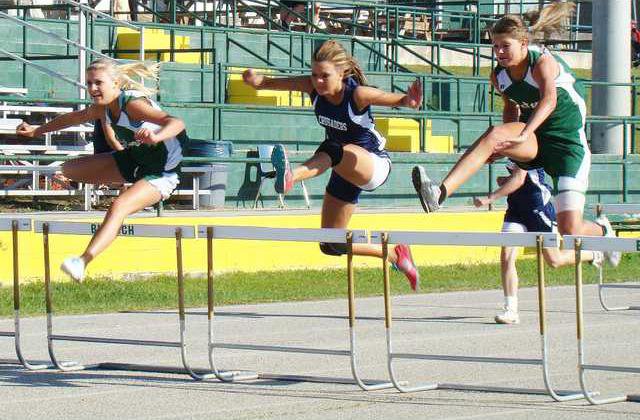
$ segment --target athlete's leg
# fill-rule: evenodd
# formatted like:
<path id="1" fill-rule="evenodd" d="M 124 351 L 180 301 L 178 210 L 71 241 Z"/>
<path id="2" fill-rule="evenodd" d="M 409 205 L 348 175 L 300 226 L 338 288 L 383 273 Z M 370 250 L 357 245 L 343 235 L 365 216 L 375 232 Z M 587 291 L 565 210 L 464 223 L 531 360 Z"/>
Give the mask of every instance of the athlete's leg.
<path id="1" fill-rule="evenodd" d="M 82 157 L 70 160 L 66 162 L 62 165 L 63 175 L 75 181 L 93 184 L 105 184 L 112 183 L 121 184 L 125 182 L 116 164 L 116 161 L 111 153 L 103 153 L 95 155 Z"/>
<path id="2" fill-rule="evenodd" d="M 375 168 L 375 163 L 370 153 L 361 147 L 356 145 L 346 145 L 342 147 L 343 152 L 341 161 L 333 169 L 343 178 L 355 185 L 363 185 L 369 182 L 373 176 Z M 325 152 L 319 151 L 311 158 L 302 164 L 293 169 L 293 181 L 296 182 L 317 176 L 332 167 L 332 158 Z"/>
<path id="3" fill-rule="evenodd" d="M 321 215 L 321 228 L 347 228 L 349 222 L 356 208 L 356 204 L 341 200 L 325 192 Z M 419 275 L 414 264 L 409 250 L 406 245 L 397 245 L 388 249 L 388 261 L 397 265 L 399 270 L 403 272 L 409 281 L 412 288 L 417 290 L 419 279 Z M 353 251 L 354 255 L 367 256 L 383 258 L 382 246 L 371 244 L 353 244 Z M 347 249 L 340 249 L 339 246 L 324 243 L 320 245 L 322 252 L 331 255 L 340 255 L 345 253 Z"/>
<path id="4" fill-rule="evenodd" d="M 492 127 L 485 132 L 463 155 L 454 166 L 443 180 L 442 184 L 446 189 L 447 195 L 451 195 L 455 191 L 467 180 L 480 169 L 495 152 L 495 149 L 499 142 L 515 138 L 520 135 L 525 125 L 525 123 L 509 123 Z M 501 151 L 500 154 L 520 162 L 527 162 L 533 160 L 536 156 L 538 152 L 538 145 L 535 135 L 530 135 L 523 143 L 517 144 Z"/>
<path id="5" fill-rule="evenodd" d="M 503 142 L 514 139 L 520 135 L 525 125 L 518 122 L 491 127 L 467 150 L 450 171 L 440 185 L 430 180 L 421 166 L 414 167 L 412 175 L 413 184 L 419 196 L 423 208 L 428 212 L 436 211 L 444 200 L 451 195 L 465 182 L 472 176 L 493 156 L 497 154 L 507 157 L 519 162 L 530 162 L 538 155 L 538 144 L 535 134 L 529 135 L 524 141 L 499 150 L 497 148 Z"/>
<path id="6" fill-rule="evenodd" d="M 136 182 L 114 201 L 108 210 L 102 223 L 92 238 L 81 258 L 87 264 L 111 244 L 117 235 L 125 218 L 130 215 L 154 204 L 160 201 L 161 195 L 157 188 L 147 181 L 143 179 Z"/>

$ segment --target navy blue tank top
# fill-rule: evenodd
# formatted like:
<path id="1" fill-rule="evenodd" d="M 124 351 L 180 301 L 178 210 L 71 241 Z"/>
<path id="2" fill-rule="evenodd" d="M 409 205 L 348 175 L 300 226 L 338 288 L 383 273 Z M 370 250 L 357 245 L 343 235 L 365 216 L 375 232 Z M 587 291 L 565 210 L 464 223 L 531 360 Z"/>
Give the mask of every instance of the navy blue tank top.
<path id="1" fill-rule="evenodd" d="M 317 120 L 325 129 L 325 140 L 337 142 L 343 144 L 355 144 L 368 151 L 384 157 L 389 157 L 384 149 L 386 140 L 375 128 L 374 120 L 369 105 L 359 113 L 352 94 L 359 85 L 351 76 L 344 81 L 345 85 L 343 100 L 339 105 L 332 104 L 314 90 L 311 95 Z"/>
<path id="2" fill-rule="evenodd" d="M 550 201 L 552 188 L 545 179 L 545 171 L 541 168 L 527 170 L 527 175 L 524 183 L 519 189 L 512 193 L 507 198 L 507 202 L 510 207 L 520 209 L 525 211 L 546 206 Z M 508 164 L 507 169 L 511 172 L 516 164 Z"/>

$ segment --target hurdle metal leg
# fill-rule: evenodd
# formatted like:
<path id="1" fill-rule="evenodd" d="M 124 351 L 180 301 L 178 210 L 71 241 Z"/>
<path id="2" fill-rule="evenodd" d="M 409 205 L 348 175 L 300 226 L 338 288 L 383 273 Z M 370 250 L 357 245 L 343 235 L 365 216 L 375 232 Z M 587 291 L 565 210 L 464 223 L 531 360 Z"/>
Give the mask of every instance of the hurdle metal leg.
<path id="1" fill-rule="evenodd" d="M 640 368 L 636 368 L 620 366 L 594 365 L 585 364 L 584 335 L 583 298 L 582 261 L 581 257 L 582 245 L 582 240 L 578 237 L 574 243 L 576 263 L 575 268 L 576 296 L 576 305 L 578 353 L 578 367 L 580 383 L 584 396 L 591 405 L 598 405 L 626 401 L 640 402 L 640 395 L 622 395 L 598 399 L 594 398 L 595 393 L 588 391 L 586 376 L 586 370 L 593 370 L 613 372 L 640 373 Z"/>
<path id="2" fill-rule="evenodd" d="M 383 258 L 385 316 L 385 323 L 387 339 L 388 366 L 389 374 L 394 385 L 400 392 L 406 393 L 439 389 L 466 390 L 486 392 L 497 392 L 526 394 L 549 395 L 556 401 L 565 401 L 583 398 L 583 394 L 575 392 L 558 392 L 554 390 L 551 384 L 548 366 L 548 351 L 545 328 L 544 262 L 542 253 L 543 245 L 543 237 L 537 236 L 538 292 L 540 317 L 539 323 L 541 338 L 542 352 L 541 359 L 508 358 L 440 355 L 425 355 L 393 352 L 391 329 L 392 322 L 389 277 L 389 265 L 387 259 Z M 413 386 L 404 386 L 402 382 L 397 379 L 393 364 L 394 359 L 442 360 L 447 361 L 507 364 L 537 365 L 542 367 L 543 378 L 546 390 L 540 390 L 504 387 L 480 386 L 431 382 Z M 383 256 L 388 254 L 388 233 L 382 233 Z"/>
<path id="3" fill-rule="evenodd" d="M 348 231 L 347 235 L 348 255 L 347 253 L 348 294 L 348 305 L 349 319 L 350 341 L 350 355 L 352 375 L 358 386 L 365 391 L 369 391 L 392 388 L 396 385 L 392 382 L 384 382 L 373 384 L 366 384 L 360 377 L 357 366 L 356 347 L 355 320 L 355 288 L 353 270 L 353 241 L 352 233 Z M 383 252 L 383 260 L 387 260 L 388 254 Z"/>
<path id="4" fill-rule="evenodd" d="M 14 332 L 0 332 L 0 336 L 9 337 L 13 337 L 16 354 L 19 363 L 25 368 L 29 370 L 40 370 L 47 369 L 49 365 L 43 364 L 33 364 L 27 361 L 23 355 L 21 347 L 20 308 L 20 291 L 19 268 L 18 232 L 19 228 L 17 219 L 11 222 L 12 242 L 13 283 L 13 296 L 14 318 Z"/>
<path id="5" fill-rule="evenodd" d="M 640 291 L 640 285 L 614 284 L 606 284 L 604 281 L 604 271 L 602 266 L 597 270 L 599 271 L 598 282 L 598 295 L 600 303 L 603 309 L 607 311 L 640 310 L 640 305 L 616 306 L 609 306 L 606 302 L 604 290 L 607 289 L 635 289 Z"/>
<path id="6" fill-rule="evenodd" d="M 186 373 L 196 380 L 210 379 L 216 376 L 213 372 L 198 372 L 189 365 L 187 354 L 187 345 L 185 340 L 186 324 L 184 301 L 184 282 L 182 258 L 182 239 L 183 235 L 182 228 L 177 227 L 175 231 L 177 266 L 178 298 L 179 325 L 180 341 L 174 342 L 168 341 L 146 340 L 59 335 L 53 334 L 53 308 L 50 275 L 49 240 L 49 223 L 44 223 L 42 227 L 44 251 L 45 275 L 45 291 L 47 315 L 47 336 L 49 353 L 51 360 L 55 367 L 63 371 L 74 371 L 87 369 L 131 370 L 164 373 Z M 137 365 L 125 363 L 98 363 L 90 365 L 86 365 L 75 362 L 59 362 L 54 349 L 54 341 L 63 341 L 86 342 L 106 344 L 135 345 L 161 347 L 180 348 L 183 366 L 182 370 L 176 368 L 146 365 Z"/>
<path id="7" fill-rule="evenodd" d="M 225 345 L 213 343 L 211 323 L 209 328 L 210 340 L 210 354 L 211 370 L 217 374 L 219 379 L 228 382 L 234 382 L 246 380 L 264 379 L 288 381 L 300 381 L 324 383 L 357 384 L 361 389 L 368 391 L 390 388 L 394 385 L 389 382 L 366 383 L 360 376 L 357 369 L 355 323 L 355 302 L 353 263 L 353 232 L 349 231 L 346 233 L 347 253 L 347 275 L 349 295 L 348 299 L 349 311 L 350 343 L 350 350 L 321 350 L 289 347 L 276 349 L 266 346 L 250 346 L 238 344 Z M 286 351 L 300 353 L 324 354 L 346 356 L 350 357 L 353 379 L 339 378 L 326 378 L 313 376 L 269 374 L 246 371 L 222 371 L 215 366 L 214 348 L 221 347 L 240 349 L 257 349 L 265 351 Z M 211 280 L 213 269 L 213 242 L 214 236 L 212 227 L 207 227 L 208 255 L 208 275 Z M 213 319 L 213 301 L 211 303 L 210 313 Z M 213 288 L 213 283 L 210 279 L 211 288 Z"/>

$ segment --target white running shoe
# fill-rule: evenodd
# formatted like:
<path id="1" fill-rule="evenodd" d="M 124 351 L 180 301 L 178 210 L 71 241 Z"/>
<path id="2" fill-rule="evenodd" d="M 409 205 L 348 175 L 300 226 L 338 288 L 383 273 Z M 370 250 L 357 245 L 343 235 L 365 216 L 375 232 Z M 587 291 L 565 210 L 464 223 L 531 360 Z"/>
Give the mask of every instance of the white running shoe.
<path id="1" fill-rule="evenodd" d="M 594 257 L 590 264 L 597 268 L 601 268 L 603 264 L 604 259 L 604 255 L 602 251 L 593 251 L 593 255 Z"/>
<path id="2" fill-rule="evenodd" d="M 615 233 L 607 217 L 603 215 L 596 219 L 596 223 L 604 228 L 605 234 L 604 236 L 609 237 L 616 237 Z M 604 255 L 608 263 L 613 267 L 615 267 L 619 265 L 621 258 L 621 252 L 617 251 L 605 251 Z"/>
<path id="3" fill-rule="evenodd" d="M 85 264 L 83 259 L 79 257 L 70 257 L 65 259 L 61 266 L 61 270 L 71 277 L 74 281 L 79 283 L 84 280 L 85 270 Z"/>
<path id="4" fill-rule="evenodd" d="M 518 312 L 512 309 L 505 306 L 502 312 L 498 313 L 494 318 L 496 323 L 501 324 L 518 324 L 520 321 Z"/>

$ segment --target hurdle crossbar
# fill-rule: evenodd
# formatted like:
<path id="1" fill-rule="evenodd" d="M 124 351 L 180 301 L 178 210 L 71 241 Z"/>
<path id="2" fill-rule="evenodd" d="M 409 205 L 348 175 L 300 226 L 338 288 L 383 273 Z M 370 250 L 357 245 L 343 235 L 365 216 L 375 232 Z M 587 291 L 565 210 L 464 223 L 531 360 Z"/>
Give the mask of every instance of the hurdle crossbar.
<path id="1" fill-rule="evenodd" d="M 583 394 L 590 404 L 597 405 L 625 401 L 640 402 L 640 395 L 633 395 L 629 394 L 597 399 L 588 389 L 586 378 L 586 370 L 600 371 L 635 373 L 640 373 L 640 367 L 600 365 L 585 364 L 585 345 L 583 299 L 582 261 L 581 257 L 582 251 L 611 251 L 634 252 L 640 251 L 640 240 L 631 238 L 588 237 L 572 236 L 564 236 L 564 246 L 575 250 L 576 258 L 575 268 L 577 332 L 578 352 L 578 367 L 580 382 Z"/>
<path id="2" fill-rule="evenodd" d="M 39 221 L 35 222 L 35 231 L 43 234 L 44 265 L 45 275 L 45 297 L 47 317 L 47 336 L 49 355 L 54 366 L 63 371 L 75 371 L 89 368 L 100 369 L 137 370 L 138 365 L 122 363 L 99 363 L 88 365 L 75 362 L 60 362 L 55 352 L 54 341 L 64 341 L 124 345 L 180 348 L 183 367 L 180 372 L 188 374 L 193 378 L 197 380 L 205 379 L 208 375 L 195 372 L 189 365 L 187 357 L 187 346 L 185 338 L 186 327 L 184 297 L 184 281 L 182 261 L 182 240 L 186 238 L 195 238 L 195 228 L 191 226 L 177 226 L 126 224 L 121 227 L 119 236 L 158 238 L 175 238 L 178 297 L 178 309 L 180 336 L 179 341 L 166 341 L 84 336 L 58 335 L 53 333 L 53 298 L 50 275 L 50 257 L 49 236 L 53 234 L 64 235 L 94 235 L 101 225 L 97 223 L 86 223 L 58 221 L 48 222 Z M 176 369 L 157 366 L 143 365 L 146 371 L 159 372 L 163 373 L 176 371 Z"/>
<path id="3" fill-rule="evenodd" d="M 446 384 L 435 382 L 406 387 L 399 381 L 394 369 L 393 360 L 401 359 L 442 360 L 464 362 L 510 364 L 541 365 L 545 387 L 544 392 L 558 402 L 583 398 L 582 393 L 558 391 L 554 390 L 551 384 L 548 363 L 548 349 L 545 322 L 545 285 L 543 247 L 557 247 L 559 242 L 558 236 L 554 233 L 500 233 L 478 232 L 438 232 L 408 231 L 386 232 L 371 232 L 371 243 L 382 243 L 383 253 L 384 299 L 385 309 L 385 323 L 387 342 L 387 360 L 389 375 L 394 386 L 401 392 L 410 392 L 440 389 L 453 389 L 466 390 L 471 389 L 469 385 Z M 388 260 L 389 244 L 401 244 L 412 245 L 467 246 L 478 246 L 537 247 L 538 276 L 539 330 L 541 338 L 541 359 L 525 359 L 452 355 L 434 355 L 399 353 L 393 351 L 391 328 L 392 328 L 392 313 L 389 280 L 389 264 Z M 513 388 L 471 386 L 476 391 L 540 394 L 540 390 Z"/>
<path id="4" fill-rule="evenodd" d="M 319 229 L 278 228 L 247 226 L 209 226 L 203 225 L 198 227 L 198 238 L 207 238 L 207 275 L 210 293 L 210 297 L 208 309 L 209 331 L 209 354 L 210 368 L 220 380 L 229 382 L 256 379 L 264 379 L 290 381 L 304 381 L 357 384 L 363 390 L 375 390 L 393 387 L 393 383 L 380 381 L 372 382 L 361 379 L 358 370 L 358 362 L 356 357 L 355 312 L 355 301 L 353 263 L 353 243 L 368 243 L 367 233 L 361 230 L 353 231 L 329 228 Z M 348 307 L 349 312 L 350 350 L 334 350 L 268 346 L 241 345 L 237 344 L 215 343 L 213 335 L 214 304 L 213 297 L 213 247 L 214 239 L 254 240 L 329 243 L 343 244 L 347 246 Z M 295 353 L 304 353 L 325 354 L 350 357 L 353 379 L 328 378 L 294 375 L 278 375 L 245 371 L 229 371 L 223 372 L 216 367 L 214 352 L 215 348 L 232 348 L 238 350 L 280 351 Z"/>
<path id="5" fill-rule="evenodd" d="M 20 364 L 25 368 L 29 370 L 40 370 L 45 369 L 49 366 L 45 364 L 34 364 L 27 361 L 22 352 L 21 345 L 21 335 L 20 296 L 19 256 L 19 246 L 18 237 L 20 231 L 31 231 L 32 227 L 32 220 L 23 218 L 17 219 L 3 219 L 0 219 L 0 231 L 11 231 L 12 235 L 12 253 L 13 275 L 13 296 L 14 318 L 14 331 L 10 332 L 0 332 L 0 337 L 10 337 L 14 339 L 14 343 L 17 359 L 15 362 Z M 5 361 L 12 363 L 14 361 Z"/>
<path id="6" fill-rule="evenodd" d="M 607 311 L 640 310 L 640 305 L 612 306 L 606 302 L 605 291 L 607 289 L 640 289 L 640 285 L 612 284 L 605 283 L 604 270 L 601 265 L 598 269 L 598 295 L 601 306 Z M 596 207 L 596 213 L 598 217 L 609 214 L 629 214 L 640 213 L 640 204 L 609 204 L 599 203 Z"/>

